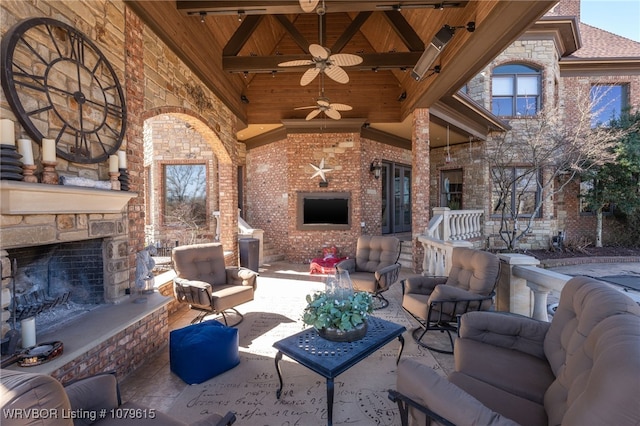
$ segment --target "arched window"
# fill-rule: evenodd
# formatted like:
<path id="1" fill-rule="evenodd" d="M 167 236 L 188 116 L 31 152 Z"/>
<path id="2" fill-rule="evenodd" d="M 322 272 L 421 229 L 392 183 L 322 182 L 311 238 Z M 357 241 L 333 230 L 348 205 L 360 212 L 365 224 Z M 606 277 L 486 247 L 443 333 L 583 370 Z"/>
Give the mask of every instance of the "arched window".
<path id="1" fill-rule="evenodd" d="M 509 64 L 496 67 L 493 72 L 492 81 L 492 112 L 499 116 L 535 116 L 538 112 L 540 108 L 541 76 L 541 71 L 527 65 L 517 64 Z"/>

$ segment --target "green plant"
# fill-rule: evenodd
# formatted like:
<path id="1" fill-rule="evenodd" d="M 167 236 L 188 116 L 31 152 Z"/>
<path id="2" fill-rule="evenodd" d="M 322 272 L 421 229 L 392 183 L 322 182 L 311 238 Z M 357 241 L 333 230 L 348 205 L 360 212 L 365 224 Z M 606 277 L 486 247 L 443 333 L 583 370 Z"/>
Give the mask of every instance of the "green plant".
<path id="1" fill-rule="evenodd" d="M 316 292 L 315 294 L 306 296 L 307 305 L 303 313 L 303 322 L 318 329 L 327 328 L 335 328 L 343 331 L 347 331 L 352 329 L 365 321 L 368 316 L 373 310 L 373 298 L 368 292 L 357 292 L 345 299 L 337 299 L 333 296 L 329 296 L 326 292 Z"/>

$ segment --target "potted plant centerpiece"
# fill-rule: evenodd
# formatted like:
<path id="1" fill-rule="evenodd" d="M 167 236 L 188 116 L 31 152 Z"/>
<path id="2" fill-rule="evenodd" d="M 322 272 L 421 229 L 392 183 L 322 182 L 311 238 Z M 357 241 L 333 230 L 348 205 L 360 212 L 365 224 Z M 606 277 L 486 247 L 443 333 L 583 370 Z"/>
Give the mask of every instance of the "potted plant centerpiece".
<path id="1" fill-rule="evenodd" d="M 358 340 L 366 335 L 367 327 L 367 318 L 373 310 L 373 298 L 368 292 L 356 292 L 339 284 L 346 279 L 350 285 L 347 271 L 343 271 L 340 277 L 329 277 L 326 290 L 314 293 L 306 296 L 307 305 L 303 313 L 303 322 L 314 327 L 321 337 L 334 341 L 349 342 Z"/>

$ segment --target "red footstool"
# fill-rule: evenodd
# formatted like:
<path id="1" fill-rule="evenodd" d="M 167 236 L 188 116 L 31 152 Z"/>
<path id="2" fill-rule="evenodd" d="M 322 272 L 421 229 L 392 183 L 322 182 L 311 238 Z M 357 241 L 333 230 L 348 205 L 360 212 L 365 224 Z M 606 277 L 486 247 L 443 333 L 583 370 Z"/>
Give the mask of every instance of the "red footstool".
<path id="1" fill-rule="evenodd" d="M 323 258 L 315 258 L 311 260 L 310 267 L 310 274 L 333 274 L 336 272 L 335 265 L 343 260 L 347 259 L 349 257 L 339 257 L 337 248 L 335 246 L 331 247 L 326 247 L 322 249 L 323 254 Z"/>

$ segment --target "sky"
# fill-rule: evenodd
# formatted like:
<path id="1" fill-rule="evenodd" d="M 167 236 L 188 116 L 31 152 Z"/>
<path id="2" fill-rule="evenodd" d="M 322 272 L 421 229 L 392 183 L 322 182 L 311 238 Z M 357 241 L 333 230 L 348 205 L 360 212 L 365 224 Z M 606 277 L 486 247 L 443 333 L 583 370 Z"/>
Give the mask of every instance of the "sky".
<path id="1" fill-rule="evenodd" d="M 581 21 L 585 23 L 593 26 L 630 39 L 635 41 L 640 42 L 640 0 L 581 0 Z"/>

